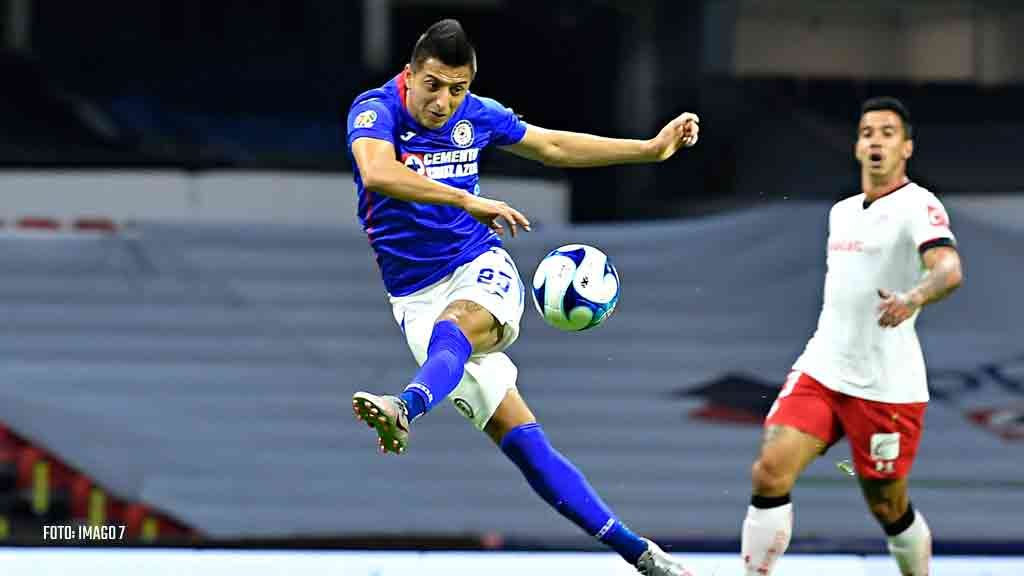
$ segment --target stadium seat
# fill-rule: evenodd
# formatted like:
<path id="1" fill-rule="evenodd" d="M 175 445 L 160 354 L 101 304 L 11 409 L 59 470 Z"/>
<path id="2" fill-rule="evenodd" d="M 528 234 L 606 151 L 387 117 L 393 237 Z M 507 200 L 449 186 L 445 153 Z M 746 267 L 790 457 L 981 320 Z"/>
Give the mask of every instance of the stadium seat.
<path id="1" fill-rule="evenodd" d="M 48 217 L 23 217 L 17 220 L 17 227 L 21 229 L 36 230 L 57 230 L 60 228 L 60 224 L 57 219 Z"/>
<path id="2" fill-rule="evenodd" d="M 24 446 L 17 452 L 17 488 L 22 491 L 29 491 L 32 489 L 35 477 L 36 465 L 43 462 L 43 454 L 39 449 L 29 446 Z"/>
<path id="3" fill-rule="evenodd" d="M 94 232 L 113 233 L 117 231 L 117 226 L 115 222 L 109 218 L 97 217 L 92 217 L 88 218 L 76 218 L 72 224 L 74 230 L 84 232 Z"/>
<path id="4" fill-rule="evenodd" d="M 83 520 L 88 518 L 89 510 L 89 499 L 93 488 L 92 483 L 89 478 L 83 475 L 78 475 L 72 480 L 71 487 L 71 518 L 78 520 Z"/>

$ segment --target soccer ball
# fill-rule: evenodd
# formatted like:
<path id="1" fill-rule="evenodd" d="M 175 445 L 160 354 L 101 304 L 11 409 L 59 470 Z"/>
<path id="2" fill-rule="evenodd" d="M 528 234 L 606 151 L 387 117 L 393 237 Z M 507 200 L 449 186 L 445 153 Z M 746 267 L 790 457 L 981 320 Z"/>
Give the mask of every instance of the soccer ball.
<path id="1" fill-rule="evenodd" d="M 601 251 L 591 246 L 580 244 L 570 244 L 551 251 L 539 264 L 533 278 L 533 299 L 536 309 L 547 324 L 564 331 L 580 331 L 599 326 L 611 315 L 619 299 L 620 287 L 618 274 L 610 259 Z"/>

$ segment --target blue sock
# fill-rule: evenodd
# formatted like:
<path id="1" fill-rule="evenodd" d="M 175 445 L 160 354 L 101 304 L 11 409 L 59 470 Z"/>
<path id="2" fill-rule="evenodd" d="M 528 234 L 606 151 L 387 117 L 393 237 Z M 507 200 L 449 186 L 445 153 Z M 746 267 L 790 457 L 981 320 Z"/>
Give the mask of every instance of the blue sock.
<path id="1" fill-rule="evenodd" d="M 539 424 L 533 423 L 517 427 L 508 432 L 501 442 L 501 449 L 520 469 L 535 492 L 560 513 L 587 532 L 612 548 L 624 559 L 631 564 L 636 564 L 639 557 L 647 548 L 647 543 L 616 518 L 577 469 L 551 446 Z"/>
<path id="2" fill-rule="evenodd" d="M 450 394 L 458 384 L 463 376 L 464 366 L 472 351 L 472 346 L 466 337 L 454 322 L 446 320 L 435 324 L 428 347 L 428 357 L 412 381 L 400 396 L 406 403 L 408 410 L 408 417 L 410 421 L 430 410 Z"/>

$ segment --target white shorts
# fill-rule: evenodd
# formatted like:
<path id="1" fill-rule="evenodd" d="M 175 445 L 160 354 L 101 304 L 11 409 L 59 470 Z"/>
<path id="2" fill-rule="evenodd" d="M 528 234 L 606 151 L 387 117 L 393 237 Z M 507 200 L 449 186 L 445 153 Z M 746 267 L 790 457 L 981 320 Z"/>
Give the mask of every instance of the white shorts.
<path id="1" fill-rule="evenodd" d="M 483 429 L 509 390 L 516 389 L 517 368 L 503 351 L 517 339 L 524 306 L 524 287 L 511 257 L 502 248 L 492 248 L 470 262 L 461 266 L 443 279 L 410 295 L 390 298 L 395 319 L 399 324 L 416 361 L 421 365 L 425 362 L 430 338 L 437 319 L 449 304 L 458 300 L 468 300 L 483 306 L 504 326 L 503 339 L 492 350 L 472 355 L 466 363 L 463 378 L 449 397 L 454 406 L 479 429 Z"/>

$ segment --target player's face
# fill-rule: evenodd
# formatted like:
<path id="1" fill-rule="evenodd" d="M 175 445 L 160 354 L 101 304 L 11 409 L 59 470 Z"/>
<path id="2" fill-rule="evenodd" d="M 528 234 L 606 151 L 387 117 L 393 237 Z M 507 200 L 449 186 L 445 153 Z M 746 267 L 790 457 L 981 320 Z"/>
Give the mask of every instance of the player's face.
<path id="1" fill-rule="evenodd" d="M 913 141 L 907 138 L 901 118 L 896 112 L 888 110 L 867 111 L 861 118 L 855 149 L 855 156 L 862 166 L 862 170 L 874 176 L 883 177 L 890 176 L 906 170 L 906 163 L 913 151 Z"/>
<path id="2" fill-rule="evenodd" d="M 415 72 L 408 64 L 404 72 L 408 91 L 406 101 L 410 114 L 424 127 L 434 129 L 442 127 L 458 108 L 468 92 L 472 76 L 472 71 L 469 65 L 450 67 L 433 58 L 428 58 Z"/>

